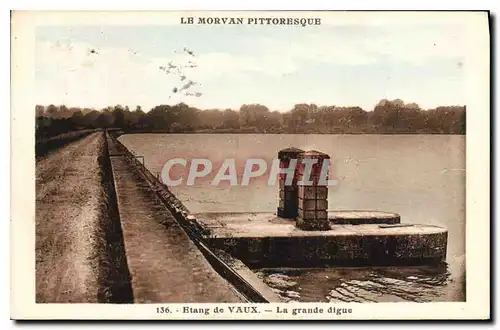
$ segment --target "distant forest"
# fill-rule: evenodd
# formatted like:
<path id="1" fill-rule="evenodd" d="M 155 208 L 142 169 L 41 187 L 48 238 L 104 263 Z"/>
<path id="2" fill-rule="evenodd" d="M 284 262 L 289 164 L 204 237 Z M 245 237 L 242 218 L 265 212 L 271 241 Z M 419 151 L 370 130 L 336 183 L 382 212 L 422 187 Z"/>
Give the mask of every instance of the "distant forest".
<path id="1" fill-rule="evenodd" d="M 358 107 L 319 106 L 312 104 L 297 104 L 288 112 L 271 111 L 265 105 L 251 104 L 242 105 L 238 111 L 230 109 L 215 109 L 201 110 L 183 103 L 175 105 L 159 105 L 145 113 L 139 105 L 134 110 L 118 105 L 100 110 L 52 105 L 36 105 L 36 137 L 41 139 L 76 130 L 95 128 L 116 128 L 128 132 L 200 133 L 306 133 L 331 134 L 465 134 L 465 106 L 441 106 L 434 109 L 423 110 L 415 103 L 405 103 L 401 100 L 381 100 L 372 111 L 366 111 Z"/>

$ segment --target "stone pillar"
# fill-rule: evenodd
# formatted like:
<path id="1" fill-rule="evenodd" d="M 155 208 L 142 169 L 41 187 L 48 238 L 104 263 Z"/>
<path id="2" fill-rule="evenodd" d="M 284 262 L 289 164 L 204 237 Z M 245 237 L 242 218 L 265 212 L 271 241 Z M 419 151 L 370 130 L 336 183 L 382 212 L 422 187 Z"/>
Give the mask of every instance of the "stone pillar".
<path id="1" fill-rule="evenodd" d="M 329 230 L 330 228 L 327 211 L 328 207 L 327 196 L 328 198 L 328 189 L 327 185 L 328 173 L 324 174 L 323 182 L 320 182 L 322 165 L 325 160 L 329 161 L 330 157 L 326 154 L 314 150 L 305 152 L 300 155 L 297 173 L 298 197 L 298 214 L 296 222 L 296 226 L 303 230 Z M 308 171 L 306 168 L 306 162 L 311 162 L 316 159 L 316 163 L 312 165 L 312 169 Z"/>
<path id="2" fill-rule="evenodd" d="M 293 180 L 290 186 L 286 184 L 286 180 L 287 176 L 286 173 L 280 173 L 278 178 L 279 184 L 279 199 L 277 211 L 277 215 L 282 218 L 295 219 L 298 214 L 298 189 L 296 181 L 296 167 L 293 174 Z M 298 160 L 300 154 L 304 152 L 304 150 L 292 147 L 290 148 L 283 149 L 278 152 L 278 158 L 280 162 L 280 169 L 288 168 L 292 159 Z"/>

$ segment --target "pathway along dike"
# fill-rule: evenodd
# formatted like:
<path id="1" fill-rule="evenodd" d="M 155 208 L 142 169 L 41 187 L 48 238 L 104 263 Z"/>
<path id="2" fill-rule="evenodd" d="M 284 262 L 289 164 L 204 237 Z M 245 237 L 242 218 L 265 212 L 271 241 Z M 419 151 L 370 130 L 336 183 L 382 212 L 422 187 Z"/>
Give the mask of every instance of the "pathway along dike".
<path id="1" fill-rule="evenodd" d="M 130 275 L 127 267 L 113 184 L 112 175 L 104 133 L 100 131 L 82 135 L 68 139 L 64 136 L 57 140 L 60 146 L 36 160 L 36 303 L 129 303 L 133 301 Z"/>
<path id="2" fill-rule="evenodd" d="M 131 275 L 131 284 L 135 303 L 173 303 L 244 302 L 248 300 L 254 301 L 257 299 L 250 299 L 241 286 L 237 289 L 220 276 L 220 263 L 218 272 L 212 267 L 217 257 L 207 248 L 195 243 L 172 213 L 156 193 L 146 175 L 145 170 L 127 149 L 111 136 L 107 135 L 107 140 L 122 229 L 127 262 Z M 225 268 L 225 272 L 231 272 L 231 268 Z M 205 256 L 200 249 L 205 248 Z M 210 258 L 206 259 L 207 254 Z"/>

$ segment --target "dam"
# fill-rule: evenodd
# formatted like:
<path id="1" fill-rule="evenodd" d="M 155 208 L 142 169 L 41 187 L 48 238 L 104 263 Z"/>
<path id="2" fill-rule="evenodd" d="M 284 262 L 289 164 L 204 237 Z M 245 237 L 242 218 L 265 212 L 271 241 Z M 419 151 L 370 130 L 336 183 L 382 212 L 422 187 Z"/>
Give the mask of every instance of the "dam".
<path id="1" fill-rule="evenodd" d="M 157 175 L 153 175 L 140 160 L 140 156 L 134 155 L 111 135 L 107 138 L 119 154 L 128 159 L 134 170 L 139 171 L 150 187 L 192 239 L 201 247 L 211 251 L 205 255 L 227 280 L 261 301 L 279 301 L 278 297 L 255 276 L 251 269 L 263 267 L 324 267 L 347 266 L 351 267 L 374 266 L 405 266 L 438 264 L 445 261 L 447 249 L 447 229 L 438 226 L 423 224 L 405 224 L 397 213 L 383 211 L 349 210 L 330 211 L 326 209 L 327 186 L 321 186 L 317 171 L 322 167 L 321 161 L 329 156 L 315 150 L 307 152 L 293 147 L 277 151 L 283 168 L 293 159 L 315 158 L 320 160 L 317 166 L 312 168 L 312 183 L 300 186 L 301 178 L 304 174 L 304 167 L 297 166 L 291 185 L 285 185 L 285 176 L 280 176 L 276 213 L 260 212 L 256 213 L 234 212 L 191 213 L 161 181 Z"/>
<path id="2" fill-rule="evenodd" d="M 269 267 L 289 267 L 306 268 L 348 266 L 397 266 L 437 264 L 445 261 L 447 246 L 447 230 L 441 227 L 423 224 L 407 224 L 394 212 L 363 210 L 327 210 L 327 188 L 314 178 L 309 185 L 300 185 L 304 169 L 299 167 L 290 186 L 285 185 L 281 176 L 275 212 L 233 212 L 191 213 L 160 179 L 146 168 L 142 157 L 134 154 L 118 141 L 116 132 L 100 132 L 89 135 L 69 144 L 74 149 L 88 140 L 90 144 L 81 153 L 84 160 L 99 153 L 96 165 L 102 169 L 108 192 L 112 196 L 107 202 L 108 208 L 113 209 L 113 224 L 106 227 L 115 233 L 110 236 L 119 247 L 112 253 L 120 266 L 111 272 L 122 274 L 108 279 L 113 292 L 128 292 L 124 298 L 118 294 L 110 301 L 132 303 L 221 302 L 283 302 L 282 298 L 256 274 L 255 269 Z M 296 156 L 298 160 L 308 157 L 326 160 L 328 156 L 316 150 L 305 151 L 293 148 L 278 151 L 278 156 L 284 163 Z M 45 289 L 48 285 L 41 282 L 40 288 L 44 288 L 43 302 L 65 301 L 65 295 L 53 296 Z M 50 262 L 37 258 L 37 270 L 52 269 Z M 96 289 L 96 294 L 84 293 L 95 297 L 96 301 L 102 301 L 98 292 L 108 289 Z M 56 275 L 53 279 L 47 278 L 48 284 L 59 281 Z M 92 265 L 93 270 L 114 262 L 109 261 L 102 266 Z"/>

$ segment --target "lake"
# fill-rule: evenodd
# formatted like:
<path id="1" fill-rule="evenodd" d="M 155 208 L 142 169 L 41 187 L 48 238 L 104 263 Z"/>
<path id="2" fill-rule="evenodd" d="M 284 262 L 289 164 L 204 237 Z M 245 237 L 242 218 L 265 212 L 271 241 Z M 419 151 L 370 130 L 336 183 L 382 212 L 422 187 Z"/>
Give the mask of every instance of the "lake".
<path id="1" fill-rule="evenodd" d="M 276 292 L 287 300 L 315 302 L 340 301 L 374 301 L 378 302 L 407 301 L 425 302 L 432 301 L 465 301 L 465 136 L 451 135 L 392 135 L 242 134 L 135 134 L 121 136 L 119 140 L 135 154 L 144 156 L 146 166 L 153 173 L 160 173 L 166 161 L 172 158 L 209 158 L 216 167 L 228 158 L 234 158 L 240 174 L 245 160 L 249 158 L 261 158 L 270 161 L 277 157 L 278 150 L 291 146 L 307 150 L 318 150 L 331 156 L 330 178 L 339 180 L 337 185 L 329 187 L 328 202 L 330 210 L 360 209 L 386 211 L 399 213 L 403 223 L 420 223 L 440 225 L 448 229 L 448 242 L 447 265 L 443 267 L 288 269 L 260 269 L 255 272 Z M 248 186 L 210 185 L 213 175 L 196 180 L 193 186 L 183 184 L 170 188 L 192 213 L 233 211 L 256 212 L 276 212 L 278 186 L 268 186 L 266 177 L 253 179 Z M 182 168 L 177 166 L 177 172 L 172 171 L 172 176 L 183 174 Z"/>

